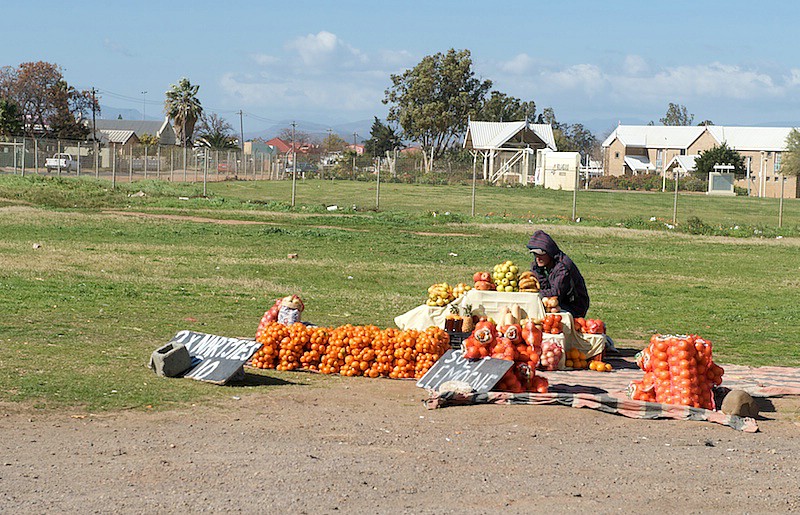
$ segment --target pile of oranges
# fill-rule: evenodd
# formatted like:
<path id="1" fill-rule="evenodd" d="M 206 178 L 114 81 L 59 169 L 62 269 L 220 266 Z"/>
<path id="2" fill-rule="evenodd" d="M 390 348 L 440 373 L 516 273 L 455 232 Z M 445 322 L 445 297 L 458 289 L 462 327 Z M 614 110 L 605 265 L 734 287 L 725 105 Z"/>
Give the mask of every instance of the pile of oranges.
<path id="1" fill-rule="evenodd" d="M 713 387 L 722 384 L 723 368 L 713 362 L 711 342 L 695 335 L 681 336 L 656 334 L 651 338 L 650 343 L 637 357 L 637 364 L 645 373 L 642 380 L 632 382 L 629 387 L 629 395 L 636 400 L 673 404 L 709 409 L 714 409 Z"/>
<path id="2" fill-rule="evenodd" d="M 279 370 L 291 370 L 302 369 L 318 371 L 325 374 L 337 374 L 349 376 L 404 378 L 420 378 L 450 347 L 448 333 L 437 327 L 431 327 L 424 331 L 410 330 L 402 331 L 391 328 L 382 330 L 375 326 L 356 326 L 348 324 L 334 328 L 309 327 L 299 322 L 287 327 L 275 322 L 270 322 L 259 329 L 256 340 L 263 345 L 252 358 L 252 366 L 259 368 L 273 368 Z"/>

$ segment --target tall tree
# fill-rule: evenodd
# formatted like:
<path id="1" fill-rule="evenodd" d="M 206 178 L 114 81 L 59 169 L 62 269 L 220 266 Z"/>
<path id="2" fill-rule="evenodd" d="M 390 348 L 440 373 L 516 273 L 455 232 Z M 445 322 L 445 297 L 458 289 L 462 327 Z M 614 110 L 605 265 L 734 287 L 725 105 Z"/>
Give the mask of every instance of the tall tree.
<path id="1" fill-rule="evenodd" d="M 432 169 L 432 159 L 442 155 L 449 146 L 465 132 L 469 116 L 479 113 L 492 82 L 488 80 L 481 81 L 475 77 L 470 51 L 450 49 L 445 53 L 437 53 L 423 58 L 415 67 L 397 75 L 391 75 L 392 86 L 385 91 L 384 103 L 390 105 L 388 121 L 398 122 L 407 138 L 419 143 L 423 151 L 427 171 Z"/>
<path id="2" fill-rule="evenodd" d="M 401 138 L 396 134 L 395 130 L 386 124 L 384 124 L 375 116 L 371 130 L 371 134 L 369 139 L 365 141 L 365 152 L 372 156 L 382 156 L 386 152 L 402 146 Z"/>
<path id="3" fill-rule="evenodd" d="M 204 113 L 199 117 L 196 129 L 197 134 L 199 135 L 219 133 L 227 135 L 233 135 L 234 130 L 231 124 L 223 118 L 214 113 Z"/>
<path id="4" fill-rule="evenodd" d="M 210 148 L 216 150 L 232 150 L 238 148 L 237 139 L 234 134 L 232 125 L 223 118 L 214 113 L 207 115 L 204 113 L 200 117 L 197 129 L 197 135 L 196 142 L 199 146 Z"/>
<path id="5" fill-rule="evenodd" d="M 343 151 L 347 147 L 348 143 L 342 137 L 337 134 L 331 132 L 324 139 L 322 143 L 323 148 L 326 152 L 330 152 Z"/>
<path id="6" fill-rule="evenodd" d="M 313 142 L 312 136 L 308 133 L 304 131 L 298 130 L 295 127 L 294 134 L 291 127 L 284 127 L 280 132 L 278 137 L 283 140 L 287 142 L 291 142 L 293 141 L 299 145 L 309 144 Z"/>
<path id="7" fill-rule="evenodd" d="M 570 151 L 579 152 L 583 155 L 594 155 L 598 153 L 599 149 L 599 142 L 597 138 L 593 133 L 580 123 L 573 124 L 569 124 L 558 122 L 553 108 L 547 106 L 537 118 L 537 123 L 543 123 L 550 124 L 553 130 L 554 140 L 559 151 Z"/>
<path id="8" fill-rule="evenodd" d="M 661 124 L 667 126 L 686 126 L 691 125 L 694 119 L 694 114 L 689 114 L 686 107 L 683 105 L 677 104 L 670 102 L 664 117 L 659 119 Z"/>
<path id="9" fill-rule="evenodd" d="M 15 136 L 21 134 L 23 131 L 22 117 L 18 107 L 14 102 L 5 98 L 0 98 L 0 136 L 5 137 Z"/>
<path id="10" fill-rule="evenodd" d="M 695 168 L 694 175 L 703 180 L 707 180 L 710 172 L 714 172 L 714 165 L 725 165 L 729 164 L 734 166 L 734 173 L 738 176 L 743 176 L 746 172 L 744 157 L 737 151 L 728 147 L 725 141 L 721 145 L 713 147 L 706 151 L 701 151 L 695 162 Z"/>
<path id="11" fill-rule="evenodd" d="M 782 174 L 800 177 L 800 131 L 794 127 L 788 135 L 786 139 L 786 151 L 781 162 L 781 168 L 780 170 Z"/>
<path id="12" fill-rule="evenodd" d="M 534 101 L 530 101 L 524 102 L 517 98 L 498 91 L 492 91 L 489 97 L 484 103 L 480 112 L 475 118 L 476 120 L 501 122 L 518 121 L 527 119 L 530 123 L 535 121 L 536 106 Z"/>
<path id="13" fill-rule="evenodd" d="M 199 90 L 199 85 L 192 85 L 188 78 L 183 77 L 179 80 L 177 84 L 172 84 L 166 93 L 165 108 L 167 116 L 173 120 L 176 133 L 181 144 L 185 146 L 191 143 L 195 125 L 203 112 L 200 100 L 196 97 Z"/>
<path id="14" fill-rule="evenodd" d="M 4 67 L 0 72 L 0 96 L 14 102 L 19 108 L 22 117 L 24 133 L 28 135 L 41 134 L 65 138 L 84 138 L 89 132 L 83 120 L 93 108 L 99 111 L 99 105 L 88 90 L 77 91 L 64 80 L 60 67 L 56 64 L 39 61 L 22 63 L 18 68 Z"/>

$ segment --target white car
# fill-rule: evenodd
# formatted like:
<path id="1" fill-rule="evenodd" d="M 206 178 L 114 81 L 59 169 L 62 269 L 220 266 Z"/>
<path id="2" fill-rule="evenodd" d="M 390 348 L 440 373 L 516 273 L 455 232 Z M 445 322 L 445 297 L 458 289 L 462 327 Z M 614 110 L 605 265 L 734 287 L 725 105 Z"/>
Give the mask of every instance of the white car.
<path id="1" fill-rule="evenodd" d="M 69 153 L 59 153 L 50 158 L 46 158 L 45 167 L 48 171 L 55 170 L 59 170 L 67 172 L 76 171 L 78 163 Z"/>

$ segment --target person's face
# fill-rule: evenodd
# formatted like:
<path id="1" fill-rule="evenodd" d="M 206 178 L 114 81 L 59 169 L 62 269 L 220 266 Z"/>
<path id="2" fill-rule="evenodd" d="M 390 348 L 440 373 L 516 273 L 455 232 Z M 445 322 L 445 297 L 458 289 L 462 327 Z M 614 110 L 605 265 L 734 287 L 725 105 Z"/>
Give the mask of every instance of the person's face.
<path id="1" fill-rule="evenodd" d="M 544 253 L 539 254 L 535 254 L 535 258 L 537 266 L 542 267 L 549 268 L 552 263 L 552 258 L 548 254 Z"/>

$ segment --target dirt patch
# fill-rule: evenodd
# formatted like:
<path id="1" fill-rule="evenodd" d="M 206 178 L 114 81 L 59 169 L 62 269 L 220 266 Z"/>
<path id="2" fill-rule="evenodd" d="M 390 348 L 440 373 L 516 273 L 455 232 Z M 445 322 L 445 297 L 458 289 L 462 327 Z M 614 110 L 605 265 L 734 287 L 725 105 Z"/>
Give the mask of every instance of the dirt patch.
<path id="1" fill-rule="evenodd" d="M 102 214 L 110 215 L 129 216 L 151 219 L 171 220 L 204 223 L 211 223 L 225 225 L 263 225 L 276 226 L 287 225 L 282 223 L 262 221 L 229 219 L 221 219 L 184 215 L 163 214 L 104 210 Z M 339 230 L 351 232 L 369 232 L 366 230 L 324 225 L 316 225 L 312 226 L 304 226 L 309 228 Z"/>
<path id="2" fill-rule="evenodd" d="M 412 231 L 400 231 L 405 232 L 412 234 L 423 236 L 429 236 L 452 237 L 472 237 L 481 236 L 480 234 L 468 233 L 438 233 L 434 232 Z"/>
<path id="3" fill-rule="evenodd" d="M 300 385 L 294 374 L 285 374 L 286 386 L 231 388 L 229 401 L 216 406 L 198 406 L 162 413 L 124 412 L 93 415 L 77 410 L 40 413 L 28 408 L 4 409 L 0 422 L 0 504 L 5 512 L 79 512 L 110 511 L 132 513 L 163 511 L 225 511 L 315 513 L 350 512 L 474 513 L 538 511 L 557 512 L 661 511 L 679 496 L 681 507 L 702 511 L 729 512 L 790 512 L 800 509 L 796 479 L 800 469 L 798 399 L 776 399 L 768 420 L 759 421 L 762 433 L 744 434 L 723 426 L 700 422 L 632 420 L 595 411 L 553 406 L 468 406 L 426 411 L 420 403 L 426 394 L 411 382 L 332 377 L 312 386 Z"/>

